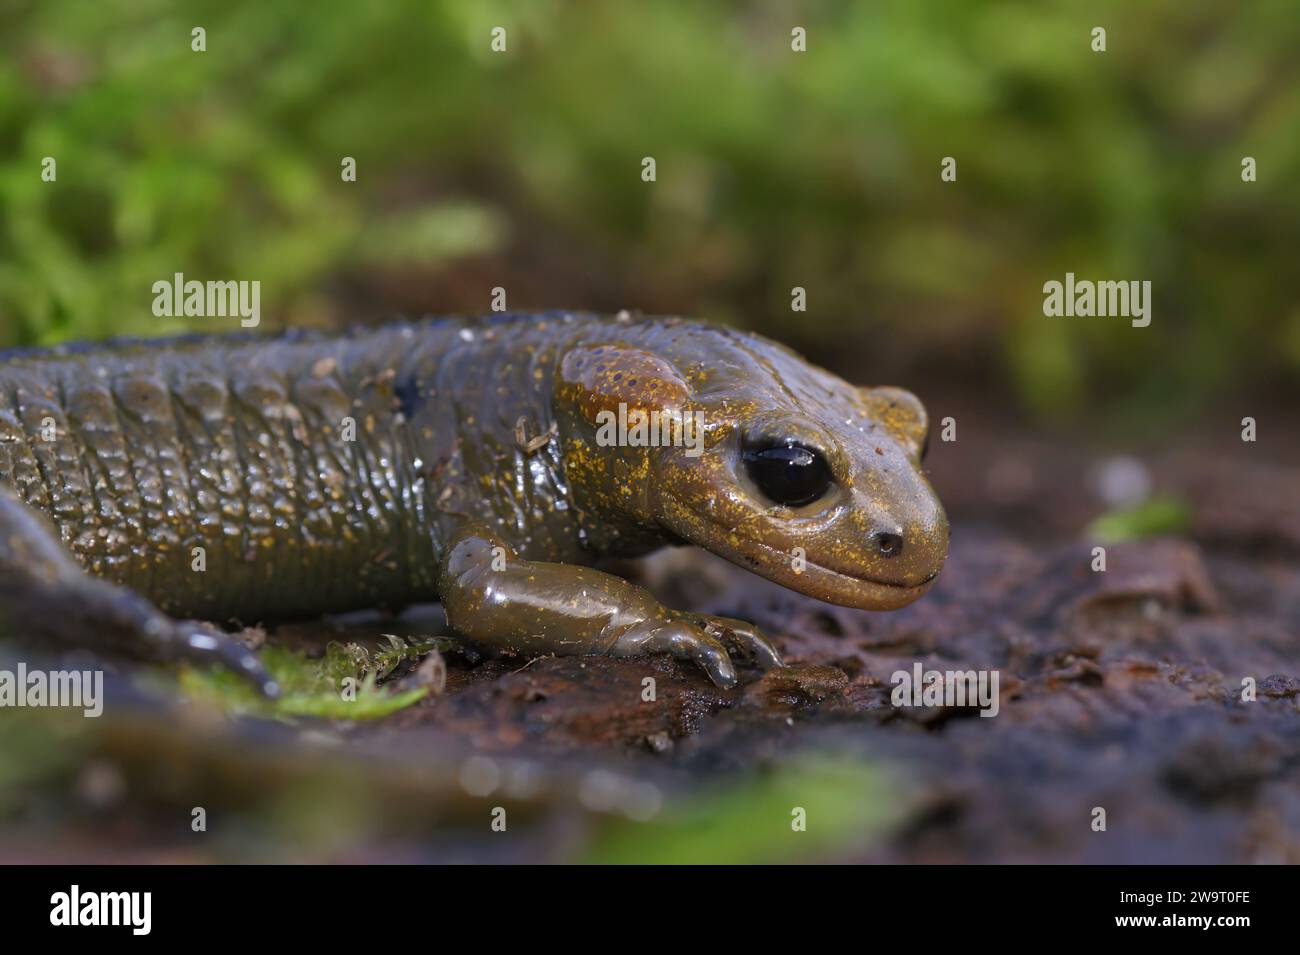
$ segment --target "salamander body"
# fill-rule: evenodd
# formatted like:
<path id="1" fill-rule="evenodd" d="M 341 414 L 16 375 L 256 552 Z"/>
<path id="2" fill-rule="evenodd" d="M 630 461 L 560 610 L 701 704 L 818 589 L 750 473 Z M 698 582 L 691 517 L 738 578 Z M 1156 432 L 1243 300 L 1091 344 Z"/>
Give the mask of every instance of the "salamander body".
<path id="1" fill-rule="evenodd" d="M 760 336 L 678 319 L 558 314 L 404 321 L 341 335 L 208 336 L 0 353 L 0 606 L 15 633 L 30 630 L 143 656 L 182 658 L 214 654 L 274 691 L 253 656 L 219 634 L 175 618 L 246 622 L 441 599 L 453 629 L 478 642 L 532 652 L 633 654 L 663 650 L 697 661 L 724 686 L 736 680 L 729 650 L 775 666 L 779 655 L 752 625 L 664 609 L 643 590 L 587 566 L 600 558 L 640 554 L 667 544 L 694 543 L 803 593 L 851 606 L 885 610 L 911 602 L 929 587 L 946 557 L 948 530 L 942 509 L 920 470 L 927 416 L 915 397 L 897 388 L 856 388 Z"/>

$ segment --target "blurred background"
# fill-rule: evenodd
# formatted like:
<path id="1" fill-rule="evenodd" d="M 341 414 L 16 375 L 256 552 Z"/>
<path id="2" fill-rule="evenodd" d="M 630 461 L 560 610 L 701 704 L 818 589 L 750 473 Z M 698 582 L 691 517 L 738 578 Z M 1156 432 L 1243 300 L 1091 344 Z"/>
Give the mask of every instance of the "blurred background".
<path id="1" fill-rule="evenodd" d="M 674 605 L 753 619 L 777 637 L 794 666 L 726 693 L 672 661 L 475 660 L 444 643 L 445 685 L 413 681 L 442 624 L 421 619 L 314 622 L 274 632 L 264 655 L 298 697 L 271 712 L 214 674 L 114 674 L 103 720 L 36 714 L 0 721 L 0 859 L 762 861 L 819 858 L 889 861 L 1300 861 L 1300 443 L 1294 440 L 1300 374 L 1300 15 L 1293 0 L 761 2 L 405 0 L 362 4 L 189 0 L 0 0 L 0 346 L 232 328 L 233 321 L 155 318 L 151 284 L 172 277 L 261 280 L 263 328 L 348 326 L 400 313 L 486 312 L 499 285 L 512 309 L 637 310 L 707 318 L 768 333 L 856 382 L 906 385 L 959 427 L 956 443 L 933 443 L 927 466 L 954 523 L 951 561 L 931 595 L 899 614 L 871 615 L 817 605 L 688 551 L 632 573 Z M 946 667 L 999 666 L 1009 695 L 998 720 L 900 716 L 889 706 L 888 674 L 917 660 Z M 1042 285 L 1072 271 L 1081 279 L 1152 281 L 1151 326 L 1110 318 L 1044 318 Z M 334 688 L 340 672 L 366 679 L 366 708 L 341 707 Z M 1114 839 L 1096 837 L 1085 811 L 1103 801 L 1115 811 Z M 515 840 L 488 834 L 486 809 L 509 805 Z M 1241 675 L 1260 679 L 1260 707 L 1235 705 Z M 1086 573 L 1096 540 L 1114 546 L 1108 574 Z M 790 842 L 790 805 L 809 809 L 809 839 Z M 662 705 L 639 704 L 644 676 L 661 680 Z M 207 837 L 193 838 L 190 816 L 199 805 L 212 813 Z M 1258 442 L 1239 437 L 1245 415 L 1259 419 Z M 40 180 L 45 156 L 57 158 L 57 184 Z M 940 181 L 942 158 L 956 158 L 957 181 Z M 507 52 L 491 52 L 492 28 L 505 27 Z M 807 312 L 791 311 L 793 286 L 807 290 Z M 792 28 L 806 29 L 807 53 L 791 51 Z M 1107 52 L 1092 52 L 1093 27 L 1107 29 Z M 1244 156 L 1257 160 L 1257 182 L 1241 181 Z M 341 181 L 343 157 L 356 159 L 357 181 Z M 190 50 L 196 26 L 206 29 L 206 53 Z M 656 159 L 657 181 L 641 181 L 645 156 Z"/>
<path id="2" fill-rule="evenodd" d="M 0 0 L 0 341 L 22 344 L 111 335 L 175 333 L 183 322 L 152 316 L 150 284 L 167 276 L 260 278 L 266 326 L 341 325 L 406 312 L 488 311 L 492 286 L 507 288 L 510 308 L 630 309 L 701 316 L 765 331 L 847 374 L 956 382 L 1041 421 L 1101 420 L 1107 428 L 1162 430 L 1238 389 L 1294 391 L 1300 364 L 1300 297 L 1293 263 L 1300 236 L 1300 18 L 1290 0 L 1239 3 L 886 0 L 882 2 L 405 2 L 330 4 L 136 0 Z M 1151 279 L 1155 319 L 1142 331 L 1118 321 L 1044 319 L 1042 284 L 1071 270 L 1081 278 Z M 58 158 L 58 189 L 38 177 L 45 155 Z M 791 27 L 806 28 L 808 53 L 791 52 Z M 807 289 L 807 313 L 790 311 L 791 287 Z M 1256 157 L 1259 181 L 1242 183 L 1241 158 Z M 507 53 L 490 51 L 492 27 L 507 28 Z M 656 157 L 658 182 L 641 181 L 641 157 Z M 942 157 L 957 159 L 958 182 L 940 181 Z M 207 29 L 207 53 L 190 51 L 192 27 Z M 357 182 L 340 181 L 343 156 L 356 157 Z M 1106 27 L 1108 51 L 1092 52 L 1090 30 Z"/>

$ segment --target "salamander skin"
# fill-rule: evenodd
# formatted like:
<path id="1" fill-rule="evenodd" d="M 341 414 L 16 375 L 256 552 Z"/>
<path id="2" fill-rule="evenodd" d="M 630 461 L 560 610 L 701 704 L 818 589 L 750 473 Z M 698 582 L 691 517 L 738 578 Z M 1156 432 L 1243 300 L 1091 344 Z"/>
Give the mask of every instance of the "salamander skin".
<path id="1" fill-rule="evenodd" d="M 844 605 L 876 609 L 904 606 L 928 589 L 947 556 L 948 528 L 942 509 L 920 470 L 927 415 L 916 398 L 897 388 L 856 388 L 760 336 L 678 319 L 555 314 L 405 321 L 343 335 L 211 336 L 0 353 L 0 608 L 11 631 L 141 658 L 220 660 L 275 693 L 254 655 L 214 628 L 177 618 L 246 622 L 441 599 L 453 630 L 479 643 L 531 653 L 629 654 L 664 651 L 698 662 L 720 686 L 737 681 L 730 653 L 739 651 L 766 667 L 781 663 L 767 639 L 748 623 L 668 610 L 642 589 L 583 564 L 684 542 L 698 545 L 795 590 Z M 609 443 L 609 422 L 621 412 L 630 424 L 642 413 L 681 414 L 704 425 L 664 447 L 631 437 Z"/>

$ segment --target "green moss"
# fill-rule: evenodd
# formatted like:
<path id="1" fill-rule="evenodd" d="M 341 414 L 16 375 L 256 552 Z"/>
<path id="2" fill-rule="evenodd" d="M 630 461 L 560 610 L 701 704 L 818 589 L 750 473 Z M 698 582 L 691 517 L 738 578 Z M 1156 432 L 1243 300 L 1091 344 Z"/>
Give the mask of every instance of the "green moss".
<path id="1" fill-rule="evenodd" d="M 276 701 L 265 700 L 235 674 L 217 668 L 201 670 L 186 667 L 181 674 L 181 689 L 191 699 L 208 701 L 231 713 L 249 713 L 266 716 L 303 716 L 345 720 L 363 720 L 384 717 L 413 704 L 429 694 L 426 686 L 394 693 L 378 685 L 404 660 L 412 660 L 439 647 L 437 641 L 422 641 L 408 645 L 399 638 L 389 636 L 389 646 L 373 652 L 357 644 L 331 643 L 322 658 L 313 658 L 302 652 L 269 645 L 259 653 L 263 663 L 282 686 L 282 696 Z"/>

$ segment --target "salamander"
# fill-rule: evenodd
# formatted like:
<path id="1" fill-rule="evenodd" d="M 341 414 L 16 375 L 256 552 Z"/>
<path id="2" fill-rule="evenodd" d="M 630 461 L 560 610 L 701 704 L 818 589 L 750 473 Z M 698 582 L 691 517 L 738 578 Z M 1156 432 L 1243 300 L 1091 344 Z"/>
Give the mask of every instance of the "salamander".
<path id="1" fill-rule="evenodd" d="M 922 403 L 902 388 L 854 386 L 759 335 L 677 318 L 549 314 L 397 321 L 344 333 L 296 332 L 277 336 L 217 335 L 86 344 L 0 353 L 0 617 L 9 632 L 131 658 L 222 662 L 271 695 L 279 690 L 251 650 L 205 621 L 252 622 L 439 599 L 452 631 L 477 644 L 531 654 L 669 654 L 698 663 L 720 687 L 736 684 L 735 653 L 768 668 L 782 663 L 771 641 L 750 623 L 665 608 L 645 590 L 591 566 L 603 558 L 640 555 L 665 545 L 694 544 L 803 594 L 847 606 L 881 610 L 905 606 L 930 588 L 947 556 L 946 515 L 921 469 L 928 419 Z"/>

